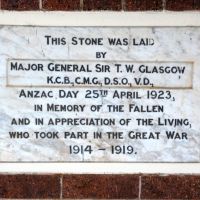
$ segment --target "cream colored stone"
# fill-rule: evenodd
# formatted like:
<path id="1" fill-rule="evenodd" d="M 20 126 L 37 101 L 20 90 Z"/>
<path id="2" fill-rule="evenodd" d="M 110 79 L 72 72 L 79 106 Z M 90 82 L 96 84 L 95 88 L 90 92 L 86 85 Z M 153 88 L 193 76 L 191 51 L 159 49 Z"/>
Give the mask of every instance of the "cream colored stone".
<path id="1" fill-rule="evenodd" d="M 87 27 L 82 28 L 66 27 L 32 27 L 2 26 L 0 30 L 0 97 L 1 101 L 0 112 L 0 123 L 1 127 L 0 134 L 0 161 L 32 161 L 49 162 L 53 161 L 64 162 L 161 162 L 199 162 L 199 133 L 200 129 L 199 122 L 200 78 L 199 59 L 200 51 L 199 45 L 200 27 L 183 27 L 123 28 L 117 27 L 113 28 Z M 69 125 L 65 122 L 70 118 L 86 118 L 111 119 L 115 123 L 111 126 L 98 124 L 96 125 L 76 125 L 76 123 Z M 103 45 L 72 45 L 72 37 L 102 38 Z M 92 155 L 88 153 L 69 155 L 69 145 L 86 146 L 90 144 L 93 150 Z M 46 44 L 44 35 L 49 35 L 66 38 L 66 45 L 52 46 Z M 111 154 L 111 145 L 118 145 L 122 148 L 130 146 L 134 148 L 133 154 L 122 154 Z M 25 70 L 29 64 L 39 64 L 40 71 L 34 71 L 34 67 L 31 71 L 11 69 L 11 63 L 20 63 Z M 8 134 L 13 131 L 29 132 L 30 139 L 10 139 Z M 35 139 L 35 131 L 42 132 L 60 132 L 52 139 Z M 147 93 L 150 89 L 162 95 L 163 91 L 166 98 L 171 93 L 170 99 L 147 99 Z M 76 133 L 88 132 L 87 138 L 81 139 L 64 138 L 64 132 Z M 30 118 L 30 125 L 11 126 L 12 118 Z M 130 84 L 118 85 L 105 84 L 105 77 L 112 79 L 116 77 L 120 80 L 128 80 Z M 120 38 L 120 41 L 128 41 L 129 45 L 112 46 L 108 44 L 108 38 Z M 173 70 L 177 73 L 142 73 L 141 70 L 151 72 L 154 68 L 157 69 L 161 66 L 168 70 Z M 99 98 L 93 98 L 85 99 L 86 90 L 97 90 L 98 94 L 104 94 Z M 123 132 L 123 139 L 109 139 L 106 132 Z M 152 119 L 152 126 L 138 125 L 136 118 Z M 122 105 L 123 112 L 109 112 L 108 105 Z M 171 119 L 183 119 L 187 123 L 183 126 L 170 126 L 169 122 L 175 122 Z M 153 85 L 137 85 L 135 78 L 149 79 Z M 165 131 L 174 131 L 179 133 L 176 140 L 167 139 Z M 60 64 L 79 65 L 77 71 L 71 72 L 78 67 L 69 67 L 67 71 L 60 71 Z M 95 72 L 97 64 L 102 65 L 108 65 L 108 71 L 101 73 Z M 85 77 L 91 78 L 91 84 L 76 83 L 77 75 L 81 80 Z M 91 134 L 95 131 L 100 131 L 104 134 L 102 139 L 94 139 Z M 143 38 L 148 38 L 149 45 L 145 46 L 132 45 L 137 43 Z M 37 126 L 33 123 L 35 118 L 44 118 L 44 126 Z M 47 76 L 60 77 L 57 83 L 47 83 Z M 105 59 L 96 59 L 96 52 L 107 52 Z M 101 105 L 100 112 L 90 112 L 91 105 Z M 129 126 L 123 126 L 118 123 L 122 119 L 131 119 Z M 135 73 L 127 73 L 125 65 L 134 65 Z M 140 109 L 155 111 L 162 107 L 164 111 L 146 113 L 136 112 Z M 43 112 L 34 112 L 34 104 L 43 105 Z M 56 118 L 63 120 L 56 125 L 48 125 L 51 117 L 54 123 Z M 58 64 L 56 72 L 48 68 L 49 63 Z M 35 98 L 23 98 L 27 91 L 31 91 Z M 68 77 L 73 84 L 62 84 L 64 77 Z M 78 105 L 75 112 L 69 112 L 69 106 Z M 122 72 L 117 73 L 116 64 L 122 64 Z M 128 97 L 132 95 L 132 99 L 122 98 L 117 98 L 116 94 Z M 133 132 L 138 132 L 137 139 L 133 139 Z M 81 71 L 80 64 L 84 66 L 85 72 Z M 66 111 L 60 111 L 61 104 Z M 136 93 L 141 98 L 135 100 Z M 132 139 L 131 139 L 128 132 L 132 132 Z M 150 45 L 153 39 L 155 45 Z M 159 138 L 155 139 L 158 131 Z M 55 110 L 48 111 L 48 107 Z M 96 84 L 97 79 L 101 84 Z M 162 126 L 164 122 L 168 124 Z M 60 135 L 58 140 L 56 136 Z"/>

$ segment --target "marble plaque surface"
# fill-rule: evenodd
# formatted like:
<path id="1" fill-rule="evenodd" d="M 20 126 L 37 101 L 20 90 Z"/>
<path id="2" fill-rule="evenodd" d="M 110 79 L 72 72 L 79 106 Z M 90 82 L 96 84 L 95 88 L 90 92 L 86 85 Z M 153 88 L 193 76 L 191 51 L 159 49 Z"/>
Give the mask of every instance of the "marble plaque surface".
<path id="1" fill-rule="evenodd" d="M 200 108 L 200 27 L 42 27 L 20 26 L 0 26 L 0 152 L 0 162 L 200 162 L 200 122 L 199 118 Z"/>

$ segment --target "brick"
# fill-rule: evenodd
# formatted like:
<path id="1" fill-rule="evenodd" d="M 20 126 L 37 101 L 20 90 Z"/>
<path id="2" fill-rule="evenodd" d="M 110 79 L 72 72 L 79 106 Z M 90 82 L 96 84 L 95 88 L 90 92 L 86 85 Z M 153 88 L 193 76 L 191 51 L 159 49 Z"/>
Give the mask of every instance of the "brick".
<path id="1" fill-rule="evenodd" d="M 65 175 L 63 178 L 63 198 L 76 199 L 134 199 L 138 198 L 139 192 L 139 177 L 135 175 Z"/>
<path id="2" fill-rule="evenodd" d="M 173 175 L 175 176 L 143 176 L 142 179 L 142 187 L 141 191 L 142 193 L 141 195 L 142 199 L 191 199 L 196 200 L 200 198 L 200 176 L 177 176 Z"/>
<path id="3" fill-rule="evenodd" d="M 65 11 L 76 10 L 80 10 L 80 0 L 43 0 L 43 4 L 42 4 L 43 9 L 48 10 L 61 10 Z"/>
<path id="4" fill-rule="evenodd" d="M 120 10 L 122 9 L 121 0 L 83 0 L 83 10 Z"/>
<path id="5" fill-rule="evenodd" d="M 59 176 L 55 175 L 0 175 L 0 199 L 4 198 L 19 199 L 35 199 L 39 198 L 43 199 L 52 198 L 59 198 L 60 196 L 60 180 Z"/>
<path id="6" fill-rule="evenodd" d="M 162 10 L 163 8 L 163 4 L 162 0 L 126 0 L 125 5 L 125 10 L 130 11 L 137 11 L 154 10 Z"/>
<path id="7" fill-rule="evenodd" d="M 200 0 L 166 0 L 166 10 L 180 11 L 187 10 L 191 10 L 200 9 Z"/>
<path id="8" fill-rule="evenodd" d="M 6 10 L 16 10 L 20 11 L 27 10 L 38 10 L 39 8 L 39 0 L 1 0 L 1 9 Z"/>
<path id="9" fill-rule="evenodd" d="M 200 10 L 200 0 L 194 0 L 194 9 L 196 10 Z"/>

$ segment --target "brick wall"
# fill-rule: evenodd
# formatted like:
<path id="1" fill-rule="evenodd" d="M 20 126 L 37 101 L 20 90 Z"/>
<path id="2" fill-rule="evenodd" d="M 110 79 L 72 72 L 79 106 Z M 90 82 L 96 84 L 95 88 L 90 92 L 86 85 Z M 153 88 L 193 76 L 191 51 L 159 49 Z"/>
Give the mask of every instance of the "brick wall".
<path id="1" fill-rule="evenodd" d="M 200 176 L 194 175 L 193 176 L 171 175 L 128 175 L 61 175 L 57 174 L 51 175 L 35 175 L 31 174 L 27 175 L 6 175 L 0 174 L 0 199 L 62 199 L 66 198 L 77 199 L 130 199 L 189 199 L 200 200 Z M 152 10 L 157 11 L 168 10 L 173 11 L 196 10 L 200 10 L 200 0 L 0 0 L 1 10 L 16 10 L 20 11 L 27 10 L 45 10 L 50 11 L 54 10 L 73 11 L 85 10 L 86 11 L 102 10 L 127 11 L 141 11 Z"/>
<path id="2" fill-rule="evenodd" d="M 190 200 L 200 200 L 200 176 L 169 176 L 147 175 L 59 175 L 55 175 L 0 175 L 0 199 L 8 198 L 13 199 L 139 199 L 144 199 L 148 200 L 152 199 L 156 200 L 157 199 L 177 199 L 181 200 L 185 199 Z"/>
<path id="3" fill-rule="evenodd" d="M 75 11 L 82 10 L 88 11 L 97 10 L 107 10 L 122 11 L 120 10 L 129 11 L 133 11 L 160 10 L 158 11 L 165 10 L 177 11 L 190 10 L 200 10 L 200 0 L 0 0 L 1 4 L 1 10 L 17 10 L 21 11 L 24 10 L 59 10 L 68 11 L 77 10 Z"/>

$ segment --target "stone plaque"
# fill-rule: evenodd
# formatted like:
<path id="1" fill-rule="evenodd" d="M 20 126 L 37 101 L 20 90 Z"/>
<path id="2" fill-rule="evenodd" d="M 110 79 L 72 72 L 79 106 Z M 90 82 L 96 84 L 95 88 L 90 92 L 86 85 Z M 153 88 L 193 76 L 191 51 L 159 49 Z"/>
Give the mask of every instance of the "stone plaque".
<path id="1" fill-rule="evenodd" d="M 200 105 L 200 27 L 40 27 L 18 26 L 0 26 L 0 33 L 0 138 L 0 162 L 7 162 L 200 162 L 200 125 L 199 121 Z"/>

